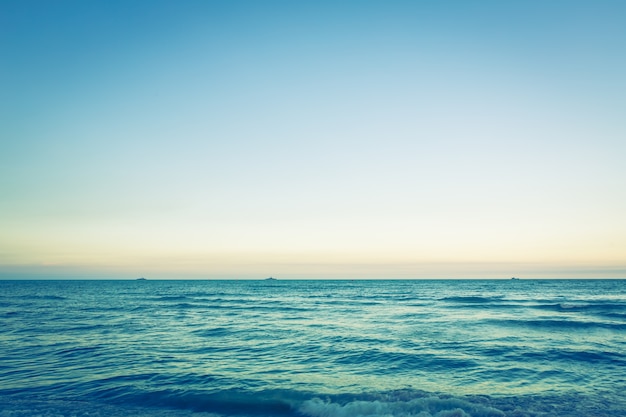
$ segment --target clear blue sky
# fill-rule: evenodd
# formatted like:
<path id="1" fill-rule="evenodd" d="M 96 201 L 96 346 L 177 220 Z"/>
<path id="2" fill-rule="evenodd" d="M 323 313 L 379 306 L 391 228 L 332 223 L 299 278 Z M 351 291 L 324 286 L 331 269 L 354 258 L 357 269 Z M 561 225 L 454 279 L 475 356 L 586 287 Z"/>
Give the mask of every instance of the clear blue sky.
<path id="1" fill-rule="evenodd" d="M 169 277 L 416 277 L 626 277 L 626 1 L 281 1 L 54 1 L 6 0 L 0 2 L 0 276 Z"/>

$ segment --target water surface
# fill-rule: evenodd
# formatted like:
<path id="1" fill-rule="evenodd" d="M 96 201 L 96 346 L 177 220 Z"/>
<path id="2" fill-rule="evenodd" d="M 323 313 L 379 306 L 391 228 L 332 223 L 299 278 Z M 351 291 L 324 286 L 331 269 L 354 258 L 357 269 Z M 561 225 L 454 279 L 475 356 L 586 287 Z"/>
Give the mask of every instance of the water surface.
<path id="1" fill-rule="evenodd" d="M 344 416 L 621 416 L 626 414 L 626 283 L 622 280 L 300 281 L 147 281 L 0 281 L 0 416 L 21 416 L 288 416 L 321 417 Z"/>

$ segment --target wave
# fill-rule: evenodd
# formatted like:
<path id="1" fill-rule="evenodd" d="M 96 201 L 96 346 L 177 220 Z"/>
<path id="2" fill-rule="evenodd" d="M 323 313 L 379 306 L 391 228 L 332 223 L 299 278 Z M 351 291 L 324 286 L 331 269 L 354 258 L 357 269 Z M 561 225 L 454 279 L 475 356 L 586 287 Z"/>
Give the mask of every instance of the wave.
<path id="1" fill-rule="evenodd" d="M 474 360 L 451 357 L 446 357 L 438 355 L 425 353 L 393 352 L 389 352 L 377 349 L 369 349 L 356 352 L 349 352 L 335 359 L 335 363 L 343 365 L 368 365 L 373 363 L 377 366 L 383 365 L 386 369 L 386 372 L 393 371 L 399 371 L 404 372 L 411 369 L 423 372 L 451 372 L 457 369 L 461 369 L 465 370 L 477 368 L 479 366 Z"/>
<path id="2" fill-rule="evenodd" d="M 524 352 L 520 354 L 520 357 L 527 361 L 527 360 L 552 361 L 563 361 L 571 363 L 573 361 L 588 363 L 593 363 L 597 364 L 602 363 L 608 363 L 614 365 L 626 366 L 626 356 L 615 352 L 595 351 L 584 351 L 561 349 L 552 349 L 547 351 L 535 352 Z"/>
<path id="3" fill-rule="evenodd" d="M 89 356 L 90 358 L 97 357 L 101 355 L 102 346 L 88 346 L 86 347 L 74 347 L 60 350 L 53 353 L 56 355 L 62 357 L 67 360 L 68 359 L 72 359 L 78 357 Z"/>
<path id="4" fill-rule="evenodd" d="M 621 302 L 590 300 L 571 300 L 567 301 L 555 300 L 515 299 L 509 299 L 502 296 L 485 297 L 483 296 L 454 296 L 441 298 L 438 300 L 450 304 L 461 304 L 466 308 L 480 308 L 489 307 L 521 309 L 531 309 L 563 313 L 579 313 L 603 316 L 622 317 L 626 317 L 626 303 Z"/>
<path id="5" fill-rule="evenodd" d="M 600 310 L 604 311 L 609 310 L 617 310 L 626 311 L 626 304 L 623 303 L 609 302 L 575 301 L 567 301 L 563 302 L 547 304 L 536 305 L 535 308 L 560 311 L 575 311 L 596 310 Z"/>
<path id="6" fill-rule="evenodd" d="M 216 328 L 202 329 L 192 331 L 193 334 L 200 337 L 211 337 L 222 336 L 233 333 L 233 329 L 231 329 L 224 327 L 214 327 Z"/>
<path id="7" fill-rule="evenodd" d="M 507 416 L 504 412 L 495 408 L 469 402 L 459 398 L 426 397 L 405 401 L 369 401 L 357 400 L 343 404 L 322 400 L 318 398 L 306 401 L 300 407 L 298 411 L 305 416 L 312 417 L 351 417 L 355 416 L 370 417 L 384 417 L 388 416 L 419 417 L 502 417 Z"/>
<path id="8" fill-rule="evenodd" d="M 50 295 L 25 295 L 21 296 L 17 296 L 16 298 L 28 300 L 51 300 L 60 301 L 67 300 L 67 297 L 62 296 Z"/>
<path id="9" fill-rule="evenodd" d="M 180 310 L 204 309 L 208 308 L 207 307 L 207 306 L 200 304 L 182 302 L 184 303 L 179 303 L 171 306 L 172 308 Z"/>
<path id="10" fill-rule="evenodd" d="M 218 417 L 232 416 L 251 417 L 530 417 L 566 416 L 571 417 L 612 417 L 623 416 L 626 409 L 626 401 L 620 397 L 603 393 L 588 395 L 573 392 L 559 395 L 492 396 L 480 395 L 459 396 L 408 389 L 385 392 L 331 394 L 327 395 L 287 390 L 246 391 L 234 389 L 211 393 L 198 390 L 183 390 L 166 389 L 159 391 L 136 391 L 123 394 L 118 391 L 117 401 L 104 403 L 93 398 L 70 401 L 65 400 L 37 398 L 11 398 L 0 396 L 1 416 L 6 417 L 29 417 L 34 415 L 119 417 L 123 416 Z"/>
<path id="11" fill-rule="evenodd" d="M 594 316 L 619 319 L 626 319 L 626 304 L 613 302 L 597 302 L 575 301 L 568 302 L 564 302 L 536 305 L 532 308 L 547 311 L 570 314 L 577 313 Z"/>
<path id="12" fill-rule="evenodd" d="M 561 319 L 556 318 L 552 319 L 544 319 L 518 320 L 514 319 L 498 320 L 489 320 L 487 321 L 495 324 L 508 326 L 527 327 L 536 329 L 559 330 L 593 329 L 604 329 L 618 331 L 622 331 L 626 330 L 626 323 L 601 322 L 597 321 L 588 321 Z"/>
<path id="13" fill-rule="evenodd" d="M 496 298 L 477 296 L 456 296 L 452 297 L 445 297 L 440 300 L 443 301 L 450 302 L 465 303 L 489 303 L 495 301 L 501 301 L 501 298 Z"/>
<path id="14" fill-rule="evenodd" d="M 182 295 L 184 296 L 160 296 L 154 297 L 154 300 L 157 301 L 183 301 L 188 300 L 191 298 L 187 296 Z"/>
<path id="15" fill-rule="evenodd" d="M 274 417 L 278 416 L 311 417 L 490 417 L 551 416 L 587 417 L 591 415 L 597 417 L 622 416 L 626 408 L 623 399 L 605 395 L 585 396 L 574 393 L 558 395 L 543 395 L 496 397 L 482 396 L 457 396 L 411 389 L 383 392 L 331 394 L 326 395 L 288 390 L 269 390 L 253 392 L 233 389 L 214 393 L 208 393 L 200 391 L 164 391 L 156 393 L 144 393 L 137 398 L 141 403 L 155 406 L 189 410 L 227 416 Z"/>

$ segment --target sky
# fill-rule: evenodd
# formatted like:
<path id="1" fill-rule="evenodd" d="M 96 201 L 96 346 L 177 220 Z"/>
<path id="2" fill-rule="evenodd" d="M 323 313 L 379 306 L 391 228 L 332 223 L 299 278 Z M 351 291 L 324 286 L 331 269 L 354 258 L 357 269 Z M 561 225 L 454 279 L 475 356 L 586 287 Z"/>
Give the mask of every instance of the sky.
<path id="1" fill-rule="evenodd" d="M 40 277 L 119 278 L 431 278 L 626 278 L 626 2 L 565 0 L 319 1 L 4 0 L 0 2 L 0 278 Z"/>

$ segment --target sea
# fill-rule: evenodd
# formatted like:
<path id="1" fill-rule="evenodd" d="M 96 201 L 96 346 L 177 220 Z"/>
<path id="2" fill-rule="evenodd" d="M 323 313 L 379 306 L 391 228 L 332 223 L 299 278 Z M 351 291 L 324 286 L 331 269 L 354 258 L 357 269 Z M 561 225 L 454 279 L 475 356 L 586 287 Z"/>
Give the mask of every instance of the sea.
<path id="1" fill-rule="evenodd" d="M 285 280 L 83 280 L 0 281 L 0 417 L 120 417 L 125 416 L 220 417 L 369 417 L 566 416 L 577 417 L 626 416 L 626 280 Z"/>

